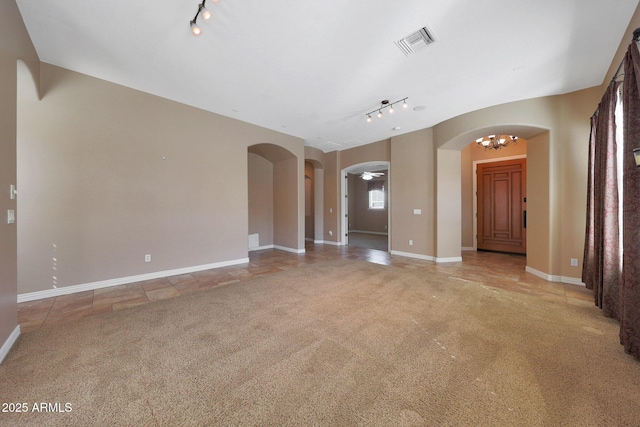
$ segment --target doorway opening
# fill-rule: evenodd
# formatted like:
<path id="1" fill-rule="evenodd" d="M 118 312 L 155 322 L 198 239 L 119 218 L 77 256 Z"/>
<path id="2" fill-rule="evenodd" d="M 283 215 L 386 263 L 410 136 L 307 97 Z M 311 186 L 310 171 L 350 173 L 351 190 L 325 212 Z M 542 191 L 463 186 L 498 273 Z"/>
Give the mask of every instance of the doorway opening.
<path id="1" fill-rule="evenodd" d="M 300 247 L 298 230 L 299 218 L 298 212 L 299 182 L 298 159 L 293 153 L 282 147 L 272 144 L 265 143 L 248 146 L 248 251 L 274 248 L 295 253 L 304 253 L 304 246 Z"/>
<path id="2" fill-rule="evenodd" d="M 342 228 L 343 232 L 341 243 L 346 245 L 378 250 L 389 252 L 391 235 L 390 224 L 390 199 L 389 195 L 390 181 L 390 163 L 385 161 L 361 163 L 342 170 Z"/>
<path id="3" fill-rule="evenodd" d="M 526 196 L 527 192 L 526 181 L 526 155 L 515 156 L 483 160 L 473 162 L 474 196 L 474 249 L 481 251 L 503 252 L 526 255 Z"/>

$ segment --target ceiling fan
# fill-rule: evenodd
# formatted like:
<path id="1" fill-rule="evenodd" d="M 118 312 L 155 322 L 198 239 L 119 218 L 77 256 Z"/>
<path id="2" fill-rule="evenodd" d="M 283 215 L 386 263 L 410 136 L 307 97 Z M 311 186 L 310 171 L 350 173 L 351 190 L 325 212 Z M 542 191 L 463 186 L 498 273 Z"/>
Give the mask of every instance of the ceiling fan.
<path id="1" fill-rule="evenodd" d="M 382 176 L 385 174 L 381 172 L 364 172 L 359 176 L 364 180 L 372 180 L 370 179 L 377 177 Z"/>

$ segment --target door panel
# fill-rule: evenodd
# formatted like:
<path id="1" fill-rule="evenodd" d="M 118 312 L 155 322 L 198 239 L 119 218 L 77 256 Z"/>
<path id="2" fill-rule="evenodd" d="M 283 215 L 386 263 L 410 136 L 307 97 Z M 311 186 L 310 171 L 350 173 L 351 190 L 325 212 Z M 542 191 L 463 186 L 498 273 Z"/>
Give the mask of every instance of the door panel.
<path id="1" fill-rule="evenodd" d="M 526 158 L 500 162 L 479 164 L 477 170 L 477 181 L 478 185 L 477 200 L 477 222 L 478 226 L 477 245 L 478 249 L 526 254 L 526 233 L 524 221 L 524 214 L 526 207 Z"/>

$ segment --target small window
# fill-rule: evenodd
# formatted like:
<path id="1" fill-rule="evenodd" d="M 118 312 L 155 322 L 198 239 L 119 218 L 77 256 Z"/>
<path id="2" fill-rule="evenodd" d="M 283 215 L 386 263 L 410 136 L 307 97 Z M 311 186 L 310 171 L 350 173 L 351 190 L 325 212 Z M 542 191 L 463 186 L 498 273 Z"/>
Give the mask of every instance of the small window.
<path id="1" fill-rule="evenodd" d="M 371 181 L 368 183 L 369 203 L 369 209 L 385 209 L 385 204 L 384 181 Z"/>

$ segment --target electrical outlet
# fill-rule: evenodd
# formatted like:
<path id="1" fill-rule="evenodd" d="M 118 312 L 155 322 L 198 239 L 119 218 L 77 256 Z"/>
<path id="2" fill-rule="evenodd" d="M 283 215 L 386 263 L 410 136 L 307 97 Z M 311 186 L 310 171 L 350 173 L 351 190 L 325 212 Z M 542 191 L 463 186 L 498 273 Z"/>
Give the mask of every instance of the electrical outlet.
<path id="1" fill-rule="evenodd" d="M 151 262 L 151 256 L 150 254 L 146 254 L 145 257 L 145 262 Z"/>
<path id="2" fill-rule="evenodd" d="M 571 259 L 570 263 L 572 267 L 577 267 L 578 265 L 578 259 L 575 258 L 571 258 Z"/>
<path id="3" fill-rule="evenodd" d="M 413 240 L 409 240 L 409 245 L 412 246 L 413 244 Z"/>
<path id="4" fill-rule="evenodd" d="M 329 236 L 332 236 L 333 234 L 333 233 L 331 230 L 328 232 Z"/>

